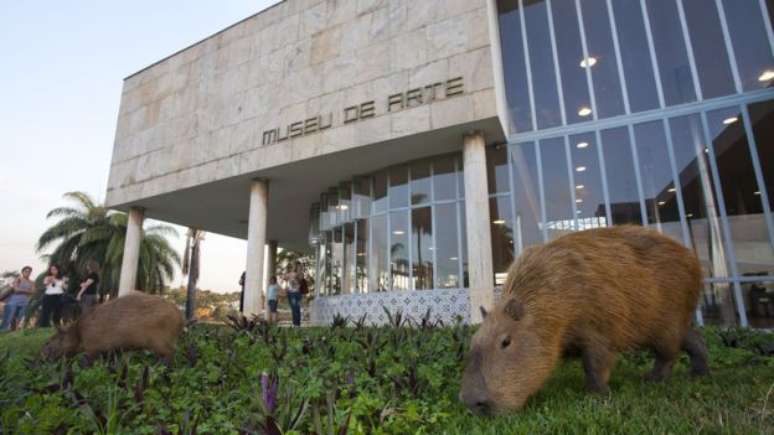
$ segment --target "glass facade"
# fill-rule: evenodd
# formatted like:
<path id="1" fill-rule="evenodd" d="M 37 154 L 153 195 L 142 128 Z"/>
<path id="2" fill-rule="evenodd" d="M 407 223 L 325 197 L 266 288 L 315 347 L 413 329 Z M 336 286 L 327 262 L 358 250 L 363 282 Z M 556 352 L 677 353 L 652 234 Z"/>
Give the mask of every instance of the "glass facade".
<path id="1" fill-rule="evenodd" d="M 395 291 L 463 288 L 467 283 L 465 258 L 463 202 L 461 160 L 461 156 L 453 154 L 398 165 L 370 175 L 355 178 L 323 193 L 320 202 L 312 207 L 313 227 L 316 232 L 310 239 L 317 246 L 319 295 L 332 295 Z M 493 170 L 501 172 L 500 183 L 508 184 L 509 170 L 504 147 L 501 167 Z M 506 261 L 511 262 L 513 249 L 509 247 L 506 251 L 510 256 Z"/>
<path id="2" fill-rule="evenodd" d="M 774 223 L 772 219 L 774 172 L 774 74 L 770 2 L 747 0 L 498 0 L 500 27 L 511 132 L 507 153 L 511 182 L 507 195 L 500 186 L 490 186 L 492 217 L 503 223 L 502 231 L 492 231 L 496 273 L 503 271 L 502 264 L 532 244 L 546 242 L 568 232 L 609 225 L 633 224 L 650 226 L 694 249 L 703 266 L 706 283 L 698 318 L 706 322 L 774 327 Z M 502 244 L 513 241 L 513 254 L 502 254 Z"/>

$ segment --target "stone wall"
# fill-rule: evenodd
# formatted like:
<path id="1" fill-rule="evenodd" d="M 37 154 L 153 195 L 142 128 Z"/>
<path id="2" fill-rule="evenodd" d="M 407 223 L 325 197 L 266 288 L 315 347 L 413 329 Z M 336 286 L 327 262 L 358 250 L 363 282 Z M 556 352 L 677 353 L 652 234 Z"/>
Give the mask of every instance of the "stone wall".
<path id="1" fill-rule="evenodd" d="M 140 199 L 243 174 L 260 174 L 261 170 L 316 156 L 497 116 L 486 0 L 286 0 L 125 79 L 106 199 L 110 206 L 124 205 Z M 462 76 L 465 94 L 449 98 L 441 98 L 401 110 L 387 111 L 388 96 Z M 331 128 L 267 145 L 263 132 L 330 113 L 336 117 Z M 344 108 L 374 100 L 373 116 L 352 123 L 343 123 Z"/>

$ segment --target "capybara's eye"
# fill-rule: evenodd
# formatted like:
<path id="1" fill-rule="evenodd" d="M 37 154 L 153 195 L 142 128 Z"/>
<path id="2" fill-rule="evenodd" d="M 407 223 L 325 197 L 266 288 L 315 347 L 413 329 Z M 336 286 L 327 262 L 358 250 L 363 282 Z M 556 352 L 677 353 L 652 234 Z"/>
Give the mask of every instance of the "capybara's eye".
<path id="1" fill-rule="evenodd" d="M 503 349 L 507 347 L 511 344 L 511 340 L 510 337 L 506 337 L 502 340 L 501 344 L 501 348 Z"/>

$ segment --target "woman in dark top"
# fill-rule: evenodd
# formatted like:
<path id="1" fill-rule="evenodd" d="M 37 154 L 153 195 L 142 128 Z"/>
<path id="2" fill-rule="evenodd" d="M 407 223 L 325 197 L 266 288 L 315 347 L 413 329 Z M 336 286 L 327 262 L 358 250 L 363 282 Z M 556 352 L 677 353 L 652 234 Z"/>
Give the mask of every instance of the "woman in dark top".
<path id="1" fill-rule="evenodd" d="M 82 312 L 84 312 L 92 308 L 97 302 L 98 295 L 97 291 L 99 283 L 99 276 L 97 272 L 98 269 L 96 263 L 92 262 L 88 262 L 86 269 L 87 274 L 85 280 L 81 282 L 79 291 L 77 295 L 77 300 L 80 301 Z"/>

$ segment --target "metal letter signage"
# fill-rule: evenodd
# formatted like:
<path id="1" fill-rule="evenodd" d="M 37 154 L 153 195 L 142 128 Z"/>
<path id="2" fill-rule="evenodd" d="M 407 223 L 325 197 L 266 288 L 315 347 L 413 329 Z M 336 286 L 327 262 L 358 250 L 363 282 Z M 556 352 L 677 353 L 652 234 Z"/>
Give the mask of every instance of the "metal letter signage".
<path id="1" fill-rule="evenodd" d="M 422 87 L 415 88 L 388 96 L 382 105 L 378 106 L 375 100 L 349 106 L 343 109 L 338 117 L 334 117 L 334 113 L 321 114 L 307 119 L 291 123 L 284 127 L 278 127 L 263 132 L 262 141 L 263 146 L 271 145 L 294 138 L 319 133 L 336 125 L 346 125 L 372 118 L 382 114 L 387 114 L 428 104 L 438 100 L 446 99 L 465 94 L 463 77 L 458 77 L 442 82 L 432 83 Z"/>

